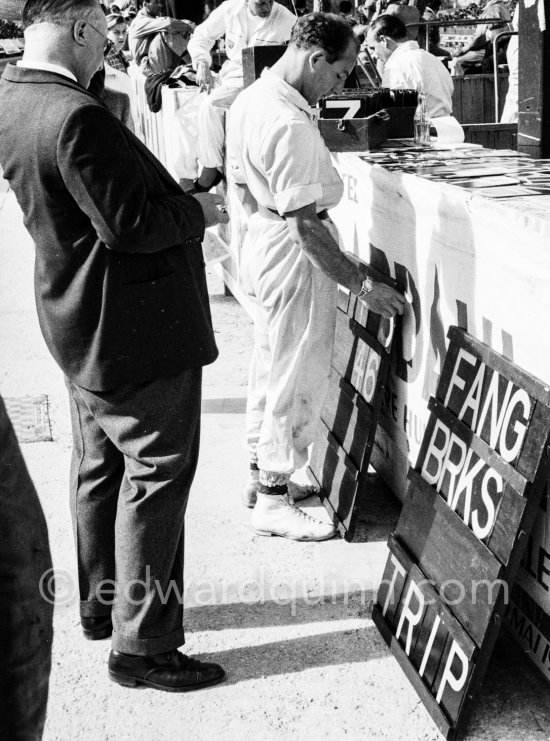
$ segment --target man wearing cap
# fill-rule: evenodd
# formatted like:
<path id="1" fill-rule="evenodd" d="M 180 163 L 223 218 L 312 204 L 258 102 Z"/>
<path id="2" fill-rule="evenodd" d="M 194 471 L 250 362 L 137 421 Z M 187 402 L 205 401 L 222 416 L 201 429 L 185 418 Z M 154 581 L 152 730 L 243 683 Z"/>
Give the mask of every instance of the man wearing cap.
<path id="1" fill-rule="evenodd" d="M 293 30 L 289 46 L 279 61 L 238 96 L 229 113 L 228 134 L 229 177 L 243 198 L 254 199 L 257 211 L 251 215 L 241 255 L 243 281 L 254 306 L 255 343 L 249 379 L 247 407 L 247 443 L 250 459 L 250 479 L 243 493 L 243 503 L 253 508 L 252 526 L 259 535 L 276 535 L 300 541 L 324 540 L 335 535 L 332 523 L 319 522 L 295 506 L 287 491 L 292 472 L 305 466 L 328 387 L 336 314 L 336 291 L 338 282 L 366 301 L 371 310 L 389 317 L 403 312 L 404 299 L 394 288 L 370 280 L 364 267 L 355 265 L 339 248 L 335 230 L 326 211 L 340 202 L 344 187 L 312 116 L 311 109 L 321 98 L 341 91 L 355 64 L 359 44 L 349 23 L 335 15 L 315 12 L 299 19 Z"/>

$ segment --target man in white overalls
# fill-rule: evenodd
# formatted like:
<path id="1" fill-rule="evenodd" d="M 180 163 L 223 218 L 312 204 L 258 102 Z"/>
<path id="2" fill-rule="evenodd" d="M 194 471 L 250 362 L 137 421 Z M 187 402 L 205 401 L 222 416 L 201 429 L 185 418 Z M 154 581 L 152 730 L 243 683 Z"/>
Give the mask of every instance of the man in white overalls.
<path id="1" fill-rule="evenodd" d="M 288 41 L 296 18 L 288 9 L 273 0 L 225 0 L 196 28 L 188 47 L 197 76 L 197 82 L 202 90 L 208 92 L 198 111 L 198 160 L 202 168 L 194 189 L 203 192 L 219 182 L 221 169 L 224 163 L 225 113 L 243 87 L 242 51 L 245 47 L 283 44 Z M 210 52 L 216 41 L 224 36 L 227 59 L 219 74 L 220 85 L 216 87 L 210 71 L 212 60 Z"/>
<path id="2" fill-rule="evenodd" d="M 365 301 L 371 310 L 388 317 L 403 312 L 404 298 L 389 286 L 368 279 L 365 269 L 356 265 L 340 251 L 327 210 L 338 203 L 343 193 L 342 181 L 333 166 L 330 155 L 311 116 L 311 107 L 322 97 L 340 91 L 355 64 L 358 46 L 350 25 L 333 14 L 315 13 L 300 18 L 293 30 L 290 45 L 281 59 L 238 97 L 229 112 L 228 133 L 229 176 L 244 197 L 252 195 L 258 210 L 251 216 L 243 248 L 241 266 L 245 287 L 255 303 L 255 345 L 250 374 L 247 409 L 247 442 L 251 464 L 251 479 L 245 491 L 249 506 L 254 506 L 251 525 L 261 535 L 278 535 L 297 540 L 323 540 L 334 536 L 334 525 L 317 521 L 296 507 L 287 491 L 291 473 L 305 465 L 327 390 L 334 335 L 337 283 L 341 284 Z"/>

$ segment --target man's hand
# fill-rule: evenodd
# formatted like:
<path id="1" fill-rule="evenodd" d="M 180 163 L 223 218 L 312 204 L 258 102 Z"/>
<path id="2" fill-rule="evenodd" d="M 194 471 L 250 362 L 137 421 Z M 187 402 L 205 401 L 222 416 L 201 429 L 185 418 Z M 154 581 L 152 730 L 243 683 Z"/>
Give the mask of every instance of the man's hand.
<path id="1" fill-rule="evenodd" d="M 209 94 L 213 86 L 213 78 L 209 66 L 207 62 L 202 61 L 198 63 L 196 74 L 196 82 L 199 87 L 200 92 L 205 91 Z"/>
<path id="2" fill-rule="evenodd" d="M 193 196 L 200 204 L 203 210 L 206 228 L 213 226 L 220 223 L 227 223 L 229 219 L 224 202 L 223 198 L 217 194 L 208 192 L 194 194 Z"/>
<path id="3" fill-rule="evenodd" d="M 387 284 L 375 281 L 371 279 L 373 286 L 373 290 L 360 298 L 368 307 L 373 312 L 389 318 L 393 317 L 397 314 L 403 314 L 406 302 L 405 297 L 399 292 Z M 368 270 L 364 264 L 359 264 L 359 288 L 368 276 Z M 353 292 L 357 294 L 359 291 L 354 288 Z"/>
<path id="4" fill-rule="evenodd" d="M 389 318 L 393 317 L 397 314 L 401 315 L 404 311 L 406 301 L 403 295 L 387 284 L 373 281 L 373 290 L 360 299 L 365 302 L 370 310 L 383 316 Z"/>

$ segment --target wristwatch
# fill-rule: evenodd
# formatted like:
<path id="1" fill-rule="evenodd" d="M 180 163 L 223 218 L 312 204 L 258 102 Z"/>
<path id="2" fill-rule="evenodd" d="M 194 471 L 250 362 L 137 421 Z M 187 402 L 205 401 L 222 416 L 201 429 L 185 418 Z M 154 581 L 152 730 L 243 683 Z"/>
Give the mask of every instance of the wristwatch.
<path id="1" fill-rule="evenodd" d="M 367 276 L 363 281 L 359 293 L 356 294 L 357 298 L 363 298 L 373 290 L 374 286 L 373 281 Z"/>

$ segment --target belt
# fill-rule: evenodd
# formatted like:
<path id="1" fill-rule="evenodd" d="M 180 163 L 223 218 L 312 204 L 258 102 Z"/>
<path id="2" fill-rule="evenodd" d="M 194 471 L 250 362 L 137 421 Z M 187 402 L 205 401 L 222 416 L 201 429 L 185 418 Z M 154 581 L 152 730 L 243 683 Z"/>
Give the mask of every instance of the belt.
<path id="1" fill-rule="evenodd" d="M 265 218 L 272 219 L 284 220 L 285 217 L 282 216 L 274 209 L 258 204 L 258 211 L 259 215 Z M 327 209 L 323 209 L 315 215 L 321 220 L 325 220 L 330 219 Z"/>

